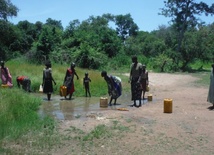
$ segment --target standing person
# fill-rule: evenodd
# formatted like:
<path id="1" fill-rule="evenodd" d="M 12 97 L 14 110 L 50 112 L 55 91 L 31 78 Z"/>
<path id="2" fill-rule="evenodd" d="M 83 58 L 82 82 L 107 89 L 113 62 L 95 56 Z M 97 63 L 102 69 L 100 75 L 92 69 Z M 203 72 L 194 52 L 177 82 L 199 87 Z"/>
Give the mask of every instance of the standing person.
<path id="1" fill-rule="evenodd" d="M 3 85 L 9 85 L 7 86 L 12 87 L 13 86 L 12 81 L 12 77 L 9 71 L 8 67 L 5 67 L 5 62 L 3 61 L 1 61 L 0 74 L 1 80 Z"/>
<path id="2" fill-rule="evenodd" d="M 70 69 L 69 67 L 66 71 L 66 74 L 64 79 L 64 83 L 63 85 L 67 87 L 67 93 L 65 97 L 65 99 L 68 94 L 69 94 L 69 100 L 71 100 L 74 90 L 75 92 L 74 83 L 74 74 L 77 78 L 78 81 L 79 78 L 75 70 L 75 63 L 71 63 Z"/>
<path id="3" fill-rule="evenodd" d="M 138 62 L 138 60 L 136 56 L 133 56 L 132 58 L 132 62 L 130 72 L 129 82 L 131 82 L 131 93 L 132 97 L 131 100 L 134 101 L 134 104 L 130 106 L 134 107 L 132 106 L 139 107 L 136 105 L 136 101 L 139 100 L 139 106 L 141 106 L 141 99 L 142 91 L 140 87 L 140 83 L 138 83 L 139 76 L 141 75 L 141 70 L 142 64 Z"/>
<path id="4" fill-rule="evenodd" d="M 148 72 L 146 69 L 146 66 L 144 65 L 142 65 L 142 70 L 139 78 L 138 81 L 140 83 L 142 92 L 143 92 L 143 101 L 145 98 L 145 94 L 147 87 L 149 83 Z"/>
<path id="5" fill-rule="evenodd" d="M 31 81 L 29 77 L 25 76 L 18 76 L 16 79 L 18 87 L 20 88 L 21 85 L 23 87 L 21 88 L 28 92 L 31 92 L 31 87 L 30 89 L 31 85 Z"/>
<path id="6" fill-rule="evenodd" d="M 102 71 L 101 74 L 102 78 L 103 76 L 108 86 L 108 90 L 109 96 L 111 96 L 109 104 L 109 106 L 113 105 L 111 104 L 113 99 L 114 99 L 114 105 L 116 105 L 116 103 L 117 99 L 120 95 L 121 97 L 122 91 L 121 79 L 119 77 L 113 76 L 108 76 L 106 71 Z"/>
<path id="7" fill-rule="evenodd" d="M 207 100 L 209 102 L 212 104 L 213 104 L 213 109 L 214 107 L 214 64 L 212 64 L 211 72 L 210 77 L 210 82 L 208 95 Z"/>
<path id="8" fill-rule="evenodd" d="M 53 92 L 53 85 L 52 83 L 53 81 L 56 86 L 56 83 L 52 76 L 52 73 L 51 62 L 47 61 L 49 62 L 46 62 L 45 66 L 46 66 L 43 70 L 43 80 L 42 84 L 43 88 L 43 93 L 47 94 L 47 97 L 49 101 L 51 99 L 51 95 Z"/>
<path id="9" fill-rule="evenodd" d="M 85 77 L 83 79 L 83 85 L 85 89 L 85 94 L 86 98 L 88 93 L 90 98 L 91 97 L 89 84 L 91 81 L 91 80 L 88 75 L 88 73 L 85 73 Z"/>

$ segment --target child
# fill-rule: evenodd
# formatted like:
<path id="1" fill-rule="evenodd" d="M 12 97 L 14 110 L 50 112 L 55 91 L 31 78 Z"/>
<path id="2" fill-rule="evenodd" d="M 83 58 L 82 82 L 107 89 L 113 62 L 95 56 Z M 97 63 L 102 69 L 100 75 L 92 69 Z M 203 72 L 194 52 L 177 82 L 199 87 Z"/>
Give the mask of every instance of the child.
<path id="1" fill-rule="evenodd" d="M 146 70 L 146 66 L 144 65 L 142 65 L 141 72 L 140 77 L 139 75 L 138 83 L 140 83 L 142 92 L 143 92 L 143 100 L 145 100 L 145 93 L 147 90 L 146 91 L 148 84 L 149 86 L 149 82 L 148 71 Z"/>
<path id="2" fill-rule="evenodd" d="M 91 96 L 90 91 L 89 82 L 91 82 L 91 80 L 88 76 L 88 73 L 85 73 L 85 77 L 83 79 L 83 83 L 85 90 L 85 94 L 86 98 L 88 93 L 90 98 Z"/>

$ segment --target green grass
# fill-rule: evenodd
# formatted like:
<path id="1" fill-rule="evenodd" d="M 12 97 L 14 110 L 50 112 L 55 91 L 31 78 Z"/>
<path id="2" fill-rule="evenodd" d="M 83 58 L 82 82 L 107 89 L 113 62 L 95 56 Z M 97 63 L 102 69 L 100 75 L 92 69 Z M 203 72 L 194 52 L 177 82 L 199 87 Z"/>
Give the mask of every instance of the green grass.
<path id="1" fill-rule="evenodd" d="M 84 146 L 97 145 L 96 141 L 100 142 L 116 135 L 119 136 L 128 132 L 132 131 L 131 126 L 125 126 L 118 121 L 117 120 L 113 121 L 111 126 L 101 125 L 95 127 L 91 132 L 87 133 L 73 127 L 67 132 L 76 135 L 73 137 L 67 135 L 63 136 L 57 130 L 57 123 L 52 119 L 47 117 L 43 118 L 37 114 L 40 107 L 41 99 L 36 97 L 31 93 L 27 93 L 17 88 L 16 81 L 16 77 L 20 75 L 25 75 L 30 77 L 33 91 L 38 92 L 39 86 L 42 82 L 42 73 L 44 66 L 31 64 L 15 61 L 10 61 L 6 62 L 5 66 L 9 67 L 11 74 L 12 74 L 14 87 L 11 89 L 7 89 L 0 88 L 0 154 L 17 154 L 16 150 L 10 149 L 10 144 L 18 145 L 21 154 L 41 154 L 41 150 L 47 152 L 62 145 L 64 140 L 71 140 L 74 144 L 78 143 Z M 98 97 L 107 94 L 107 86 L 105 81 L 100 74 L 101 71 L 95 70 L 84 69 L 76 67 L 76 71 L 79 76 L 79 80 L 75 79 L 75 96 L 84 96 L 85 92 L 83 88 L 83 80 L 85 72 L 88 72 L 92 81 L 90 84 L 91 92 L 92 96 L 96 96 Z M 53 72 L 53 76 L 57 84 L 54 88 L 54 93 L 59 95 L 59 89 L 63 82 L 66 70 L 70 66 L 53 64 L 52 68 Z M 108 75 L 115 75 L 120 77 L 122 80 L 123 93 L 130 91 L 130 83 L 128 83 L 128 77 L 123 74 L 129 71 L 129 69 L 123 73 L 122 71 L 108 71 Z M 209 80 L 210 72 L 206 71 L 200 72 L 198 71 L 190 74 L 200 79 L 196 83 L 200 86 L 208 86 L 210 81 Z M 131 123 L 132 119 L 126 119 L 127 123 Z M 198 68 L 197 65 L 194 67 Z"/>
<path id="2" fill-rule="evenodd" d="M 0 153 L 13 154 L 18 152 L 13 152 L 8 146 L 14 143 L 17 145 L 17 143 L 22 147 L 24 144 L 23 148 L 26 148 L 28 142 L 38 139 L 39 145 L 46 143 L 50 146 L 53 140 L 52 136 L 55 128 L 56 128 L 55 120 L 47 117 L 42 118 L 38 115 L 38 111 L 40 107 L 41 103 L 41 99 L 36 97 L 31 94 L 21 91 L 17 88 L 0 88 Z"/>
<path id="3" fill-rule="evenodd" d="M 31 87 L 34 92 L 38 92 L 39 90 L 39 86 L 42 82 L 42 77 L 43 73 L 44 65 L 38 65 L 18 62 L 14 60 L 12 61 L 6 62 L 5 66 L 8 67 L 12 76 L 12 80 L 15 88 L 16 87 L 17 87 L 16 81 L 16 77 L 22 75 L 28 76 L 31 80 Z M 85 96 L 85 91 L 83 85 L 83 79 L 85 75 L 85 72 L 88 72 L 90 79 L 91 77 L 90 89 L 92 96 L 97 96 L 97 97 L 108 94 L 107 93 L 107 86 L 105 81 L 101 76 L 101 71 L 96 70 L 84 69 L 76 67 L 76 71 L 79 77 L 79 81 L 75 76 L 74 82 L 75 86 L 75 89 L 74 96 Z M 57 84 L 55 85 L 54 86 L 54 92 L 55 94 L 59 94 L 59 89 L 62 84 L 63 86 L 63 83 L 66 71 L 69 66 L 70 65 L 65 65 L 53 64 L 52 67 L 52 71 L 53 77 Z M 123 90 L 128 90 L 129 88 L 127 87 L 131 84 L 128 84 L 128 77 L 120 73 L 108 71 L 109 76 L 110 75 L 115 75 L 119 76 L 122 80 Z"/>
<path id="4" fill-rule="evenodd" d="M 38 121 L 39 121 L 37 111 L 41 102 L 38 98 L 34 97 L 16 89 L 0 89 L 0 99 L 1 97 L 0 104 L 0 127 L 1 125 L 0 132 L 0 139 L 1 139 L 9 135 L 14 138 L 18 137 L 21 133 L 27 130 L 30 126 Z"/>
<path id="5" fill-rule="evenodd" d="M 109 131 L 107 126 L 103 125 L 99 125 L 95 127 L 94 130 L 93 130 L 89 133 L 83 137 L 83 141 L 93 140 L 95 138 L 99 139 L 100 138 L 104 136 L 110 136 L 110 131 Z"/>

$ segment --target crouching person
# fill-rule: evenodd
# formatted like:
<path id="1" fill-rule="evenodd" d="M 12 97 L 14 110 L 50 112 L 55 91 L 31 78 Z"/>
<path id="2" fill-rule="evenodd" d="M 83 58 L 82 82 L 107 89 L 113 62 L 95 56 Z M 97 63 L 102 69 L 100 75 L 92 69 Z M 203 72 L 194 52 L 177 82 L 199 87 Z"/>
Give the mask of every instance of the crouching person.
<path id="1" fill-rule="evenodd" d="M 101 74 L 101 76 L 105 79 L 106 83 L 107 83 L 109 96 L 111 96 L 109 104 L 109 106 L 113 105 L 111 104 L 113 99 L 114 99 L 114 105 L 116 105 L 117 99 L 118 98 L 120 97 L 122 93 L 122 89 L 121 80 L 119 77 L 110 75 L 109 74 L 108 76 L 106 71 L 102 71 Z"/>
<path id="2" fill-rule="evenodd" d="M 31 92 L 31 81 L 29 77 L 25 76 L 18 76 L 16 79 L 18 87 L 20 88 L 22 85 L 22 89 L 23 89 L 28 92 Z"/>

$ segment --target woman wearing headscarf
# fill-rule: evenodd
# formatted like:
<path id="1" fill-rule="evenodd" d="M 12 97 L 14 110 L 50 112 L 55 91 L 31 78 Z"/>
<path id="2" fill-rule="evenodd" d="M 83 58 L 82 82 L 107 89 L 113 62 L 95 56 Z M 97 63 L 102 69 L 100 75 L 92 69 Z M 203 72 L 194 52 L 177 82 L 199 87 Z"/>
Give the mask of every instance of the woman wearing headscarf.
<path id="1" fill-rule="evenodd" d="M 2 85 L 6 85 L 10 87 L 12 87 L 13 86 L 12 81 L 12 77 L 9 71 L 8 67 L 5 67 L 5 62 L 3 61 L 1 61 L 0 74 L 1 79 L 2 83 Z"/>

